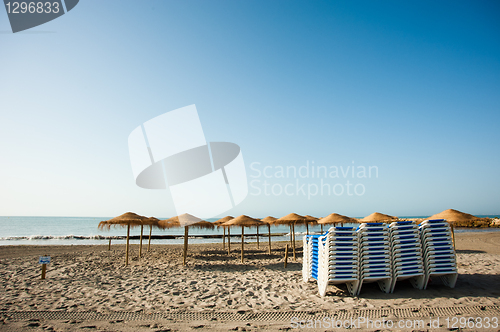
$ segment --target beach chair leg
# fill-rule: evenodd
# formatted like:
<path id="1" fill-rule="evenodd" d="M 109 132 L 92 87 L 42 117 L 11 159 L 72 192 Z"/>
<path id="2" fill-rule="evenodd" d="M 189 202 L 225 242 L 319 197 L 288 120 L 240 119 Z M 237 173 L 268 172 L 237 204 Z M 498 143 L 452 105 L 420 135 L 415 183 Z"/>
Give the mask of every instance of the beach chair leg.
<path id="1" fill-rule="evenodd" d="M 360 279 L 359 282 L 357 291 L 357 295 L 358 295 L 360 294 L 363 282 L 363 279 Z"/>
<path id="2" fill-rule="evenodd" d="M 454 273 L 456 274 L 451 274 L 445 275 L 440 277 L 443 283 L 447 286 L 451 288 L 454 288 L 458 277 L 458 273 Z"/>
<path id="3" fill-rule="evenodd" d="M 306 283 L 309 281 L 310 271 L 308 264 L 303 263 L 302 272 L 303 282 Z"/>
<path id="4" fill-rule="evenodd" d="M 392 284 L 392 278 L 386 278 L 388 279 L 384 279 L 377 281 L 378 284 L 380 289 L 384 292 L 386 293 L 390 293 Z"/>
<path id="5" fill-rule="evenodd" d="M 429 274 L 425 274 L 424 277 L 424 285 L 423 289 L 425 290 L 427 287 L 430 279 L 430 275 Z"/>
<path id="6" fill-rule="evenodd" d="M 302 272 L 303 282 L 306 283 L 309 281 L 309 277 L 311 273 L 310 271 L 311 269 L 311 264 L 310 259 L 308 254 L 304 253 L 302 267 Z M 304 236 L 304 243 L 306 243 L 306 239 Z M 304 245 L 304 247 L 305 249 L 306 245 Z"/>
<path id="7" fill-rule="evenodd" d="M 354 297 L 358 295 L 357 294 L 359 287 L 359 281 L 354 281 L 352 282 L 347 282 L 346 285 L 350 295 Z"/>
<path id="8" fill-rule="evenodd" d="M 318 271 L 318 277 L 317 281 L 319 293 L 321 297 L 324 297 L 326 294 L 327 289 L 328 285 L 328 275 L 325 275 L 324 271 Z"/>
<path id="9" fill-rule="evenodd" d="M 397 277 L 393 277 L 392 282 L 390 288 L 390 293 L 393 293 L 394 291 L 397 280 Z"/>
<path id="10" fill-rule="evenodd" d="M 309 278 L 308 279 L 309 273 L 309 261 L 308 256 L 304 253 L 302 264 L 302 273 L 303 281 L 304 283 L 308 282 Z M 304 243 L 306 243 L 306 239 L 304 237 Z M 306 247 L 304 244 L 304 248 Z"/>
<path id="11" fill-rule="evenodd" d="M 410 278 L 410 282 L 414 288 L 421 290 L 424 288 L 425 279 L 424 275 L 419 276 Z"/>

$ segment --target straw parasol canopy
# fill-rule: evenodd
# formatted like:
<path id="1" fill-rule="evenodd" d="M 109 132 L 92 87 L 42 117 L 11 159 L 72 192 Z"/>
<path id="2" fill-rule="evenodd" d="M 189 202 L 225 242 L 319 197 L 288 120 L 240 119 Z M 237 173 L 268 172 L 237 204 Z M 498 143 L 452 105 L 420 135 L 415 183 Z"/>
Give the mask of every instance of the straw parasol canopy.
<path id="1" fill-rule="evenodd" d="M 185 230 L 184 235 L 183 263 L 183 265 L 186 265 L 186 260 L 188 245 L 188 228 L 190 227 L 206 229 L 210 229 L 216 227 L 211 223 L 203 220 L 199 218 L 186 213 L 181 215 L 164 220 L 160 220 L 158 223 L 158 227 L 165 229 L 175 228 L 180 227 L 184 227 Z"/>
<path id="2" fill-rule="evenodd" d="M 151 217 L 143 224 L 145 225 L 156 226 L 158 224 L 159 220 L 159 219 L 155 217 Z"/>
<path id="3" fill-rule="evenodd" d="M 304 216 L 302 216 L 295 213 L 291 213 L 287 215 L 277 219 L 275 221 L 273 224 L 285 224 L 287 225 L 295 223 L 302 223 L 306 221 L 308 219 Z"/>
<path id="4" fill-rule="evenodd" d="M 305 215 L 305 218 L 310 222 L 315 222 L 319 220 L 319 218 L 308 215 Z"/>
<path id="5" fill-rule="evenodd" d="M 234 219 L 234 217 L 232 216 L 227 216 L 225 217 L 224 217 L 214 222 L 213 223 L 213 224 L 218 226 L 225 223 L 230 220 Z"/>
<path id="6" fill-rule="evenodd" d="M 264 222 L 258 219 L 254 218 L 245 215 L 241 215 L 228 221 L 221 226 L 228 227 L 240 226 L 245 227 L 253 227 L 260 226 L 264 225 Z"/>
<path id="7" fill-rule="evenodd" d="M 429 219 L 444 219 L 451 223 L 455 226 L 464 227 L 473 227 L 488 226 L 489 222 L 486 218 L 480 218 L 473 215 L 456 210 L 452 209 L 448 209 L 443 211 L 428 218 Z"/>
<path id="8" fill-rule="evenodd" d="M 215 227 L 213 223 L 208 222 L 196 217 L 186 213 L 182 215 L 177 216 L 164 220 L 158 221 L 158 227 L 163 229 L 167 229 L 181 227 L 187 227 L 204 228 L 209 229 Z"/>
<path id="9" fill-rule="evenodd" d="M 293 254 L 294 260 L 296 260 L 295 243 L 295 224 L 307 223 L 307 218 L 304 216 L 299 215 L 295 213 L 291 213 L 287 215 L 280 218 L 275 221 L 275 224 L 286 224 L 290 225 L 290 239 L 291 245 L 293 249 Z"/>
<path id="10" fill-rule="evenodd" d="M 343 224 L 344 223 L 358 223 L 357 219 L 352 218 L 342 215 L 335 213 L 331 213 L 331 214 L 319 220 L 318 221 L 317 223 L 321 225 L 334 225 L 339 223 Z"/>
<path id="11" fill-rule="evenodd" d="M 277 218 L 270 216 L 268 216 L 260 220 L 266 223 L 268 228 L 268 232 L 269 246 L 269 254 L 271 254 L 271 235 L 270 228 L 271 224 L 273 224 L 277 219 Z"/>
<path id="12" fill-rule="evenodd" d="M 163 229 L 178 228 L 183 227 L 179 221 L 177 220 L 172 220 L 172 218 L 165 220 L 160 220 L 158 223 L 158 227 Z M 207 221 L 201 221 L 197 222 L 188 226 L 183 226 L 186 227 L 198 228 L 207 229 L 211 229 L 215 227 L 215 225 L 214 224 Z"/>
<path id="13" fill-rule="evenodd" d="M 112 226 L 116 226 L 125 227 L 129 225 L 132 225 L 137 226 L 141 225 L 142 221 L 149 219 L 148 217 L 142 216 L 132 212 L 128 212 L 119 216 L 105 221 L 101 221 L 98 226 L 99 229 L 105 229 L 109 230 Z"/>
<path id="14" fill-rule="evenodd" d="M 394 221 L 398 220 L 398 217 L 388 215 L 379 213 L 377 212 L 375 212 L 371 214 L 360 220 L 360 222 L 367 222 L 365 223 L 372 222 L 379 222 L 390 221 Z"/>
<path id="15" fill-rule="evenodd" d="M 266 217 L 262 219 L 261 220 L 269 224 L 274 224 L 274 222 L 278 219 L 276 218 L 271 216 L 267 216 L 269 217 Z"/>
<path id="16" fill-rule="evenodd" d="M 125 261 L 125 265 L 128 265 L 129 245 L 130 227 L 141 226 L 148 222 L 154 222 L 150 218 L 143 216 L 137 214 L 132 212 L 128 212 L 116 217 L 105 221 L 101 221 L 98 226 L 99 229 L 105 229 L 110 230 L 111 226 L 115 227 L 119 226 L 120 227 L 127 227 L 126 253 Z"/>
<path id="17" fill-rule="evenodd" d="M 264 225 L 266 223 L 258 219 L 252 218 L 248 216 L 244 215 L 241 215 L 228 221 L 221 225 L 225 227 L 230 227 L 241 226 L 241 261 L 243 264 L 244 254 L 244 227 L 256 227 Z"/>

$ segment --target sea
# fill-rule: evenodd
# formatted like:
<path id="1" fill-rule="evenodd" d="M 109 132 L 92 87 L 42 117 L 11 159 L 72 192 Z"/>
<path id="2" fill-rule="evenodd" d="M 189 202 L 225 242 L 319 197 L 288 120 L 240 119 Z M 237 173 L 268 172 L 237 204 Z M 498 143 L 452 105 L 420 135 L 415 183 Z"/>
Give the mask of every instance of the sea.
<path id="1" fill-rule="evenodd" d="M 118 227 L 107 230 L 97 229 L 100 221 L 111 219 L 111 217 L 52 217 L 20 216 L 0 216 L 0 245 L 92 245 L 107 244 L 111 236 L 113 244 L 125 243 L 126 233 L 126 227 Z M 189 228 L 189 243 L 221 243 L 222 228 L 206 229 Z M 184 228 L 176 228 L 164 230 L 153 228 L 152 236 L 168 236 L 168 238 L 152 239 L 151 244 L 183 244 Z M 272 241 L 285 241 L 289 240 L 290 231 L 288 225 L 271 226 Z M 245 228 L 245 242 L 257 242 L 257 228 Z M 241 228 L 236 227 L 231 229 L 231 242 L 238 242 L 241 237 Z M 471 232 L 500 231 L 500 228 L 471 229 L 463 228 L 455 232 Z M 297 225 L 295 228 L 296 238 L 299 241 L 306 232 L 306 226 Z M 259 227 L 260 241 L 267 242 L 267 227 Z M 318 234 L 322 231 L 319 225 L 309 226 L 309 234 Z M 131 229 L 130 235 L 137 237 L 140 233 L 140 227 Z M 144 227 L 144 234 L 146 241 L 149 234 L 149 227 Z M 425 218 L 428 216 L 407 216 L 402 218 Z M 487 215 L 481 217 L 500 218 L 500 215 Z M 133 238 L 130 243 L 139 243 L 139 239 Z M 216 221 L 217 219 L 207 219 L 207 221 Z M 331 226 L 324 226 L 325 231 Z"/>

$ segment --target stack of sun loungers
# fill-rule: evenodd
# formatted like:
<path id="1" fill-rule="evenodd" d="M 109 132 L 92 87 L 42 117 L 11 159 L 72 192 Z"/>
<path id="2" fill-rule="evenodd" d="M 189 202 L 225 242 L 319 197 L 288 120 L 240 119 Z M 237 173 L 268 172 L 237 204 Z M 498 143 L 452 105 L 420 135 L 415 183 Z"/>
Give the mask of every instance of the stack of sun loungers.
<path id="1" fill-rule="evenodd" d="M 320 235 L 309 235 L 303 237 L 303 266 L 302 270 L 303 278 L 304 282 L 306 282 L 311 278 L 317 280 L 318 278 L 319 250 L 318 246 Z"/>
<path id="2" fill-rule="evenodd" d="M 450 226 L 445 220 L 426 220 L 418 226 L 413 222 L 394 222 L 389 225 L 382 223 L 372 223 L 360 224 L 358 228 L 348 227 L 333 227 L 323 235 L 310 235 L 304 236 L 303 281 L 307 282 L 312 278 L 317 281 L 320 295 L 324 297 L 328 285 L 345 283 L 351 296 L 359 295 L 363 283 L 377 282 L 381 290 L 387 293 L 393 292 L 397 281 L 407 279 L 418 289 L 425 289 L 431 277 L 440 277 L 445 285 L 454 288 L 458 274 Z"/>
<path id="3" fill-rule="evenodd" d="M 389 230 L 386 224 L 382 223 L 366 223 L 360 225 L 357 231 L 359 234 L 359 246 L 360 268 L 360 280 L 358 294 L 360 291 L 363 283 L 377 282 L 381 290 L 387 293 L 391 292 L 392 280 L 392 275 Z"/>
<path id="4" fill-rule="evenodd" d="M 418 227 L 414 222 L 408 221 L 402 221 L 400 222 L 392 222 L 389 226 L 391 249 L 392 273 L 392 279 L 391 293 L 393 292 L 397 281 L 407 279 L 409 279 L 413 286 L 418 289 L 424 289 L 424 268 L 422 258 L 422 251 L 419 231 Z"/>
<path id="5" fill-rule="evenodd" d="M 308 282 L 311 277 L 318 282 L 319 291 L 321 296 L 325 295 L 328 284 L 337 284 L 346 283 L 349 291 L 352 296 L 357 296 L 359 282 L 358 245 L 358 235 L 355 228 L 351 227 L 332 227 L 326 234 L 321 236 L 315 235 L 304 236 L 304 248 L 303 273 L 304 282 Z"/>
<path id="6" fill-rule="evenodd" d="M 319 266 L 318 284 L 320 296 L 325 296 L 328 284 L 346 284 L 349 292 L 352 296 L 356 296 L 359 290 L 359 252 L 358 254 L 359 240 L 355 227 L 335 227 L 330 229 L 328 233 L 320 239 L 319 254 L 320 261 Z"/>
<path id="7" fill-rule="evenodd" d="M 445 285 L 454 288 L 458 275 L 456 256 L 452 240 L 451 230 L 449 224 L 442 218 L 437 220 L 427 220 L 421 223 L 419 227 L 421 240 L 423 248 L 425 275 L 424 289 L 426 288 L 430 278 L 439 276 Z"/>

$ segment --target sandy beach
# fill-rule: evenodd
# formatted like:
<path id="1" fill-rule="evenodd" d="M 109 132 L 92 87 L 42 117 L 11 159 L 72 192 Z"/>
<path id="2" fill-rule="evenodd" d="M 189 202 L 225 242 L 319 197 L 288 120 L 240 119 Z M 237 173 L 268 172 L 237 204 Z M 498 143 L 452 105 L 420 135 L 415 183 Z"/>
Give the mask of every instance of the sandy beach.
<path id="1" fill-rule="evenodd" d="M 460 276 L 455 289 L 450 289 L 435 279 L 426 290 L 419 291 L 406 282 L 398 283 L 393 294 L 382 293 L 376 284 L 364 285 L 358 298 L 350 297 L 345 286 L 330 286 L 324 298 L 319 297 L 316 282 L 303 283 L 301 272 L 301 249 L 296 262 L 289 258 L 288 268 L 284 268 L 284 243 L 275 243 L 272 255 L 267 255 L 267 245 L 262 243 L 259 250 L 255 243 L 246 244 L 245 263 L 240 263 L 240 243 L 235 243 L 229 256 L 220 244 L 190 245 L 187 266 L 182 266 L 182 245 L 154 245 L 149 253 L 144 246 L 142 259 L 138 259 L 138 245 L 132 245 L 130 266 L 124 266 L 124 245 L 114 245 L 109 252 L 107 246 L 0 246 L 0 270 L 2 291 L 0 297 L 0 330 L 5 331 L 80 331 L 84 330 L 107 331 L 234 330 L 285 330 L 295 327 L 289 322 L 294 313 L 329 314 L 370 313 L 392 319 L 407 318 L 401 309 L 408 308 L 412 316 L 424 318 L 430 310 L 452 308 L 466 308 L 452 315 L 469 317 L 483 306 L 484 316 L 496 315 L 499 319 L 500 290 L 500 232 L 468 232 L 456 234 L 456 246 Z M 78 313 L 91 312 L 100 317 L 115 317 L 117 313 L 136 313 L 127 319 L 78 319 Z M 51 255 L 46 280 L 40 280 L 40 266 L 37 259 L 41 255 Z M 26 316 L 26 311 L 66 313 L 60 320 L 47 314 Z M 275 321 L 271 318 L 237 321 L 234 317 L 248 318 L 250 314 L 261 317 L 265 314 L 278 317 Z M 438 330 L 449 330 L 442 322 Z M 147 314 L 157 318 L 147 320 Z"/>

